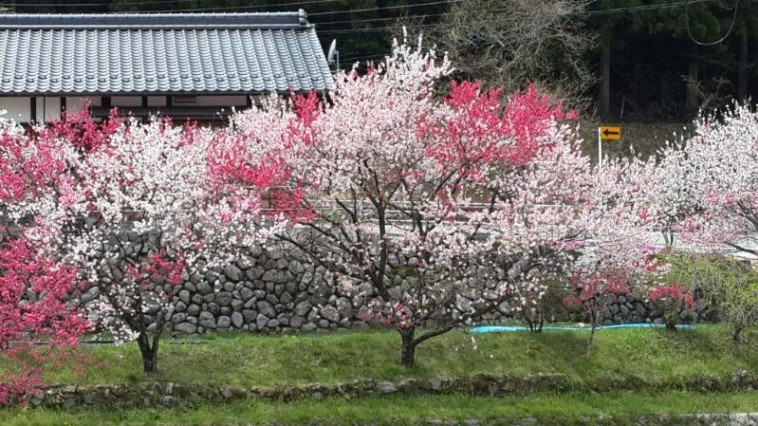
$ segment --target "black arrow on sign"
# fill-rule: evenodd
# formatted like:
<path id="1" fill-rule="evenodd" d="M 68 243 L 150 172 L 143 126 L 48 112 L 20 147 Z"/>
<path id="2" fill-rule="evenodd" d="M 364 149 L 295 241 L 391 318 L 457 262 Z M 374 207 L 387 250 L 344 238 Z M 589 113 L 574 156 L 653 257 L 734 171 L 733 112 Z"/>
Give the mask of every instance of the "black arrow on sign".
<path id="1" fill-rule="evenodd" d="M 620 132 L 610 131 L 610 129 L 606 129 L 603 131 L 603 135 L 607 137 L 610 136 L 619 136 L 620 134 Z"/>

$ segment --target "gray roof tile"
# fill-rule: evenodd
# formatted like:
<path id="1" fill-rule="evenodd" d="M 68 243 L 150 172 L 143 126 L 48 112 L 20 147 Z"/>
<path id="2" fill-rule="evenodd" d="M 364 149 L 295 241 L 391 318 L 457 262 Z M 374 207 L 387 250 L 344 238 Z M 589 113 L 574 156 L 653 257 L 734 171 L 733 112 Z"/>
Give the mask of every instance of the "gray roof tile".
<path id="1" fill-rule="evenodd" d="M 313 25 L 309 24 L 303 11 L 294 13 L 172 14 L 59 15 L 0 14 L 0 95 L 51 95 L 195 93 L 257 93 L 295 91 L 326 90 L 331 87 L 331 75 Z"/>

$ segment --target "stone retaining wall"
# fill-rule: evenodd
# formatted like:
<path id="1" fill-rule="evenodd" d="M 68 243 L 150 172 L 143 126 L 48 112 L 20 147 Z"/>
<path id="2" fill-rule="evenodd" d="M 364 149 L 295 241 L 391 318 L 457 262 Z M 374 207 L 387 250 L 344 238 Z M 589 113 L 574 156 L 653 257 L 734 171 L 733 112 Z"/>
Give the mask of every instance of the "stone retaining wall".
<path id="1" fill-rule="evenodd" d="M 173 309 L 168 322 L 169 334 L 200 334 L 210 331 L 244 330 L 249 331 L 284 332 L 327 330 L 342 328 L 365 327 L 362 312 L 367 312 L 367 306 L 374 296 L 371 286 L 367 284 L 360 286 L 356 294 L 345 293 L 332 283 L 332 276 L 322 267 L 311 264 L 303 253 L 291 246 L 282 245 L 266 249 L 259 247 L 250 250 L 247 256 L 222 268 L 211 269 L 203 274 L 192 275 L 181 286 L 173 300 Z M 637 322 L 663 323 L 662 313 L 651 309 L 646 301 L 623 296 L 602 312 L 605 324 Z M 155 249 L 152 238 L 126 231 L 120 238 L 121 258 L 143 255 Z M 511 309 L 503 303 L 498 311 L 483 315 L 477 323 L 496 324 L 515 321 L 510 315 Z M 418 260 L 400 255 L 390 259 L 391 265 L 413 267 Z M 101 293 L 96 286 L 81 297 L 83 303 L 92 303 Z M 465 298 L 457 305 L 462 312 L 475 305 L 473 296 Z M 697 322 L 700 318 L 699 312 L 687 317 L 682 317 L 683 322 Z M 116 279 L 123 274 L 123 269 L 114 268 L 112 263 L 112 276 Z M 472 283 L 471 295 L 480 283 Z M 11 232 L 12 226 L 4 232 Z M 399 285 L 391 290 L 399 290 Z"/>
<path id="2" fill-rule="evenodd" d="M 169 322 L 170 332 L 186 334 L 233 330 L 284 332 L 324 330 L 367 326 L 360 315 L 374 295 L 370 285 L 364 285 L 354 294 L 345 293 L 331 283 L 332 277 L 322 266 L 314 267 L 298 250 L 285 247 L 266 250 L 261 248 L 251 251 L 250 257 L 208 272 L 204 276 L 194 275 L 185 283 L 174 299 L 175 308 Z M 650 308 L 647 301 L 622 296 L 602 312 L 605 324 L 639 322 L 663 323 L 662 313 Z M 511 320 L 508 306 L 504 303 L 497 312 L 483 315 L 479 323 L 496 324 Z M 413 264 L 414 260 L 401 257 L 390 260 L 395 265 Z M 688 316 L 681 315 L 683 322 L 699 321 L 699 313 Z M 457 305 L 463 310 L 472 305 L 464 300 Z"/>
<path id="3" fill-rule="evenodd" d="M 622 377 L 599 384 L 571 381 L 565 374 L 536 374 L 520 376 L 486 374 L 480 373 L 467 377 L 435 376 L 427 379 L 409 378 L 398 381 L 361 380 L 335 384 L 311 384 L 273 387 L 257 386 L 248 387 L 213 384 L 184 385 L 176 383 L 140 383 L 128 385 L 97 385 L 93 386 L 59 385 L 40 389 L 29 401 L 34 405 L 69 407 L 76 406 L 141 408 L 210 402 L 227 402 L 252 398 L 281 401 L 288 401 L 337 397 L 349 399 L 385 395 L 424 395 L 465 394 L 475 396 L 493 396 L 524 395 L 547 392 L 561 393 L 576 392 L 634 391 L 656 389 L 660 391 L 684 390 L 702 392 L 713 392 L 754 391 L 758 383 L 755 376 L 736 371 L 731 376 L 713 377 L 696 375 L 668 383 L 650 383 L 641 379 L 631 380 Z"/>
<path id="4" fill-rule="evenodd" d="M 181 333 L 202 333 L 209 330 L 287 331 L 292 330 L 312 331 L 318 329 L 333 329 L 339 327 L 349 327 L 353 324 L 355 315 L 365 304 L 365 297 L 353 297 L 337 292 L 327 282 L 329 275 L 323 267 L 314 267 L 295 252 L 282 249 L 256 249 L 246 258 L 204 274 L 191 276 L 174 298 L 175 306 L 170 322 L 172 330 Z"/>

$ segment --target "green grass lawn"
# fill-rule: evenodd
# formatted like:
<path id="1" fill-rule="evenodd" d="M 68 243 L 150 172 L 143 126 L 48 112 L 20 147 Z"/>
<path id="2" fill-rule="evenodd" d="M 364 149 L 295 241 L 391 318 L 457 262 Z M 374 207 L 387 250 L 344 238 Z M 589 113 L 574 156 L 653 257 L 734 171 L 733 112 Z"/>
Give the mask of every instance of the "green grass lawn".
<path id="1" fill-rule="evenodd" d="M 199 425 L 256 424 L 374 424 L 378 425 L 423 424 L 436 420 L 459 421 L 478 419 L 486 424 L 512 425 L 517 420 L 532 419 L 538 424 L 639 424 L 640 416 L 654 416 L 717 412 L 749 412 L 758 409 L 758 397 L 755 393 L 703 394 L 680 392 L 670 392 L 665 394 L 631 393 L 572 394 L 558 395 L 546 394 L 498 398 L 459 395 L 404 397 L 375 397 L 352 400 L 334 399 L 285 403 L 255 400 L 219 405 L 203 405 L 190 409 L 166 409 L 93 411 L 85 409 L 62 410 L 25 408 L 0 411 L 0 425 L 54 425 L 149 424 L 154 425 L 195 424 Z"/>
<path id="2" fill-rule="evenodd" d="M 315 382 L 329 384 L 368 379 L 397 381 L 407 377 L 426 378 L 443 375 L 458 377 L 472 375 L 479 372 L 497 375 L 525 375 L 539 373 L 563 373 L 572 383 L 601 385 L 626 380 L 665 385 L 688 377 L 699 376 L 727 379 L 738 369 L 758 375 L 758 330 L 748 330 L 743 349 L 738 355 L 732 354 L 729 330 L 722 326 L 706 326 L 672 333 L 659 329 L 619 329 L 598 331 L 592 358 L 585 360 L 587 332 L 547 332 L 535 334 L 525 332 L 475 335 L 478 349 L 473 348 L 466 334 L 452 332 L 424 343 L 418 348 L 415 368 L 406 369 L 398 364 L 400 339 L 396 331 L 293 335 L 220 334 L 207 336 L 207 343 L 169 343 L 168 338 L 160 348 L 158 374 L 143 375 L 137 344 L 129 343 L 122 346 L 90 346 L 77 349 L 93 361 L 81 376 L 61 368 L 49 373 L 46 382 L 69 384 L 124 384 L 142 381 L 168 381 L 189 384 L 211 383 L 244 386 L 302 385 Z"/>

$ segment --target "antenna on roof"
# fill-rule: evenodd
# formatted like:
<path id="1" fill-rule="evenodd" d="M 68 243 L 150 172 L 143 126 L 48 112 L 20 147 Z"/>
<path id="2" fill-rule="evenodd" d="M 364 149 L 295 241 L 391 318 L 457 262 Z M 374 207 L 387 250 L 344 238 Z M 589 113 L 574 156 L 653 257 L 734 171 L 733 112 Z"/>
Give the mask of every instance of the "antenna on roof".
<path id="1" fill-rule="evenodd" d="M 331 43 L 328 52 L 327 57 L 327 61 L 330 67 L 335 70 L 339 70 L 339 52 L 336 47 L 337 41 L 335 38 Z"/>

